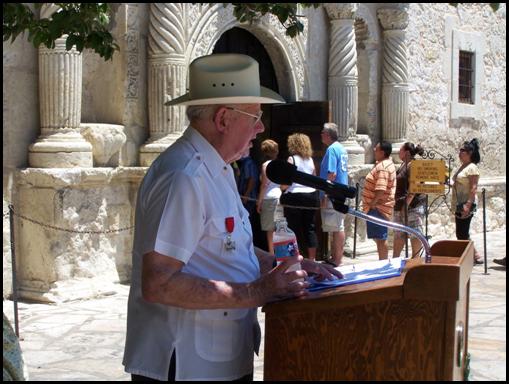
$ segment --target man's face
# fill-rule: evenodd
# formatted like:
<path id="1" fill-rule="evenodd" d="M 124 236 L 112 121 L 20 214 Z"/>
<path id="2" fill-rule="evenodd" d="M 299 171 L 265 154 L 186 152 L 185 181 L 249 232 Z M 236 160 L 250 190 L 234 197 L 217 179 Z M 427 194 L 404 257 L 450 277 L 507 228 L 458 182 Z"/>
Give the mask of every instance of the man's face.
<path id="1" fill-rule="evenodd" d="M 380 161 L 384 159 L 385 157 L 385 155 L 379 143 L 375 146 L 374 151 L 374 156 L 376 161 Z"/>
<path id="2" fill-rule="evenodd" d="M 264 126 L 261 120 L 261 113 L 260 104 L 241 104 L 243 105 L 238 105 L 234 108 L 230 107 L 224 107 L 228 115 L 227 122 L 227 126 L 225 132 L 225 140 L 224 144 L 228 154 L 230 155 L 233 161 L 239 159 L 244 153 L 248 153 L 253 141 L 256 137 L 257 134 L 264 131 Z"/>
<path id="3" fill-rule="evenodd" d="M 321 133 L 321 142 L 327 146 L 331 144 L 331 139 L 329 134 L 324 130 L 322 130 Z"/>

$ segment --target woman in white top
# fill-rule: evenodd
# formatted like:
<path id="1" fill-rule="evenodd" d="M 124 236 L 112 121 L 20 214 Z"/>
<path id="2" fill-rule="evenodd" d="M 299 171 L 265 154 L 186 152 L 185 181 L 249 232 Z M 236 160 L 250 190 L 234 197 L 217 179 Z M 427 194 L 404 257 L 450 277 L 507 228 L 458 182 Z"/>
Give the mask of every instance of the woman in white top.
<path id="1" fill-rule="evenodd" d="M 261 142 L 261 150 L 263 155 L 267 160 L 262 164 L 261 181 L 260 189 L 257 201 L 257 210 L 260 215 L 261 231 L 266 231 L 268 250 L 271 254 L 274 254 L 273 241 L 273 235 L 275 228 L 275 219 L 274 221 L 275 212 L 281 193 L 280 185 L 276 184 L 269 180 L 266 174 L 266 170 L 267 166 L 272 160 L 276 159 L 279 152 L 278 145 L 275 141 L 268 139 Z"/>
<path id="2" fill-rule="evenodd" d="M 479 145 L 478 140 L 474 138 L 471 142 L 465 141 L 459 151 L 459 158 L 462 164 L 453 176 L 453 181 L 452 206 L 455 210 L 456 236 L 458 240 L 470 240 L 469 231 L 471 221 L 476 208 L 476 199 L 477 187 L 480 173 L 476 164 L 480 163 Z M 474 264 L 482 264 L 483 260 L 478 252 L 474 247 Z"/>
<path id="3" fill-rule="evenodd" d="M 316 209 L 308 209 L 310 208 L 319 208 L 319 198 L 316 189 L 299 184 L 294 183 L 287 188 L 281 198 L 283 204 L 288 205 L 284 207 L 284 214 L 287 220 L 288 225 L 296 234 L 298 243 L 301 249 L 307 249 L 307 257 L 312 260 L 316 258 L 317 236 L 315 230 L 315 217 Z M 312 150 L 310 138 L 306 134 L 297 133 L 289 136 L 287 142 L 290 155 L 287 161 L 297 166 L 297 170 L 303 172 L 316 176 L 315 166 L 312 157 Z M 287 206 L 289 205 L 304 208 L 293 208 Z"/>

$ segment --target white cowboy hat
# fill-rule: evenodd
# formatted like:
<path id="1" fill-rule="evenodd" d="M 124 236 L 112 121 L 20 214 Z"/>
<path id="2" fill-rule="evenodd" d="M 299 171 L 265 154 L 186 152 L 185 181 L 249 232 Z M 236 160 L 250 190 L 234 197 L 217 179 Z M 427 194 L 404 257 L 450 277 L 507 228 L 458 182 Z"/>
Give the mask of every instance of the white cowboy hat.
<path id="1" fill-rule="evenodd" d="M 197 58 L 189 66 L 189 92 L 184 95 L 169 101 L 164 105 L 198 105 L 221 104 L 258 104 L 285 103 L 284 99 L 277 93 L 260 85 L 259 78 L 259 67 L 258 62 L 249 56 L 240 54 L 215 54 Z"/>

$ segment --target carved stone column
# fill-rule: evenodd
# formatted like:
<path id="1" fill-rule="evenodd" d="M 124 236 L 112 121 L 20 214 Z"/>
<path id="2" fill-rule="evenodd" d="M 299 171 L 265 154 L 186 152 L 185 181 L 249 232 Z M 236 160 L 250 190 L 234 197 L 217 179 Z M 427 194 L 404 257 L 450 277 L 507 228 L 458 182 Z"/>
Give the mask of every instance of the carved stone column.
<path id="1" fill-rule="evenodd" d="M 148 58 L 149 69 L 148 80 L 148 96 L 150 137 L 140 149 L 140 166 L 149 166 L 153 160 L 180 136 L 186 124 L 185 108 L 178 106 L 163 106 L 168 97 L 173 98 L 184 94 L 186 86 L 185 30 L 184 26 L 186 3 L 150 3 L 150 14 Z"/>
<path id="2" fill-rule="evenodd" d="M 407 52 L 405 38 L 405 30 L 408 24 L 408 14 L 406 10 L 398 9 L 379 9 L 377 13 L 379 19 L 384 29 L 384 49 L 383 72 L 382 101 L 382 135 L 383 139 L 391 143 L 393 147 L 393 159 L 399 162 L 398 152 L 401 146 L 405 142 L 408 120 L 408 81 Z"/>
<path id="3" fill-rule="evenodd" d="M 338 126 L 339 139 L 345 147 L 349 155 L 349 164 L 364 164 L 364 149 L 356 142 L 354 137 L 357 131 L 358 101 L 358 82 L 357 57 L 354 24 L 355 13 L 358 7 L 357 3 L 326 3 L 324 6 L 330 19 L 331 24 L 328 77 L 328 95 L 332 103 L 333 120 Z"/>
<path id="4" fill-rule="evenodd" d="M 65 48 L 66 34 L 55 41 L 55 49 L 49 49 L 42 45 L 39 49 L 39 95 L 41 130 L 41 135 L 34 144 L 29 146 L 29 167 L 44 168 L 93 167 L 92 145 L 82 137 L 79 130 L 81 119 L 82 68 L 82 55 L 74 48 L 67 52 Z M 49 18 L 59 8 L 52 4 L 44 4 L 41 9 L 41 18 Z"/>

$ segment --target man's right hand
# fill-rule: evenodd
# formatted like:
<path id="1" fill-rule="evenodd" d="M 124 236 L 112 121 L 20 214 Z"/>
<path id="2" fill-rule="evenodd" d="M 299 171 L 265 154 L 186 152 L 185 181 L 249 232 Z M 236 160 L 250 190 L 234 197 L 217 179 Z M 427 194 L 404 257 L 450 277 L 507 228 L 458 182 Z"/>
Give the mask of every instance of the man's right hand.
<path id="1" fill-rule="evenodd" d="M 249 288 L 250 293 L 256 301 L 258 306 L 264 305 L 266 303 L 283 299 L 301 297 L 308 294 L 307 288 L 309 287 L 309 283 L 305 280 L 307 273 L 303 270 L 288 272 L 286 271 L 290 266 L 303 260 L 303 257 L 299 255 L 287 259 L 251 284 Z"/>

